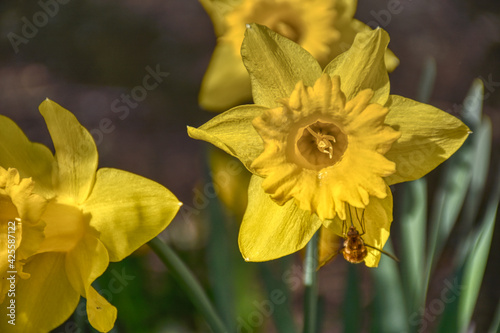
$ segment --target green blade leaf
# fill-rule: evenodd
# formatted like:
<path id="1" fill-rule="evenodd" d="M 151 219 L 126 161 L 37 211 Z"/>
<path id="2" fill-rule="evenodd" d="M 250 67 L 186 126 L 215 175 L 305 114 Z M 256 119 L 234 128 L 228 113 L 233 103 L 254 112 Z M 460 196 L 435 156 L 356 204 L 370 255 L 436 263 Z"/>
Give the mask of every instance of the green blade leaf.
<path id="1" fill-rule="evenodd" d="M 433 267 L 439 257 L 460 212 L 459 208 L 463 205 L 471 179 L 472 175 L 471 171 L 475 152 L 474 140 L 467 140 L 461 148 L 447 161 L 442 181 L 436 192 L 433 209 L 431 213 L 431 230 L 429 240 L 429 246 L 427 255 L 426 280 L 428 281 Z M 471 128 L 476 128 L 477 120 L 481 115 L 483 92 L 484 89 L 481 81 L 475 80 L 467 96 L 464 101 L 462 114 L 466 120 L 469 120 Z"/>
<path id="2" fill-rule="evenodd" d="M 401 274 L 406 303 L 409 315 L 413 313 L 425 303 L 425 296 L 423 292 L 426 288 L 423 284 L 425 283 L 424 276 L 424 256 L 427 214 L 427 182 L 425 178 L 406 183 L 403 190 L 404 201 L 402 206 L 401 223 Z"/>
<path id="3" fill-rule="evenodd" d="M 359 288 L 361 281 L 359 274 L 358 266 L 354 265 L 349 265 L 348 275 L 347 280 L 347 286 L 345 294 L 342 308 L 343 320 L 343 324 L 344 332 L 350 332 L 352 333 L 361 332 L 362 324 L 362 320 L 360 320 L 359 315 L 362 311 L 361 304 L 361 293 Z"/>
<path id="4" fill-rule="evenodd" d="M 496 216 L 500 199 L 500 179 L 497 179 L 494 190 L 489 199 L 485 214 L 481 222 L 479 231 L 475 239 L 474 246 L 465 264 L 463 280 L 463 294 L 459 301 L 458 318 L 458 327 L 460 332 L 466 330 L 469 325 L 477 299 L 490 249 Z"/>
<path id="5" fill-rule="evenodd" d="M 408 319 L 401 282 L 396 262 L 386 256 L 382 256 L 378 268 L 372 270 L 375 286 L 375 293 L 373 317 L 372 332 L 394 333 L 409 332 L 408 323 Z M 393 254 L 392 243 L 390 238 L 383 249 Z"/>

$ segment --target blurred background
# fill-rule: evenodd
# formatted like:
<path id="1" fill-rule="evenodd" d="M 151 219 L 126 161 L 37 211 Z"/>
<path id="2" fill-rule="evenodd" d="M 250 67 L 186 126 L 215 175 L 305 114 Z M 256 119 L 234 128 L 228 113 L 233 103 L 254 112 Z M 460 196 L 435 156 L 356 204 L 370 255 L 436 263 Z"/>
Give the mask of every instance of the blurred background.
<path id="1" fill-rule="evenodd" d="M 27 19 L 31 22 L 47 1 L 0 1 L 0 113 L 14 119 L 32 141 L 41 142 L 52 148 L 50 138 L 37 107 L 47 97 L 73 112 L 98 143 L 101 167 L 114 167 L 136 173 L 154 180 L 169 188 L 186 205 L 161 237 L 167 240 L 195 273 L 225 316 L 236 318 L 242 332 L 277 332 L 272 320 L 263 320 L 261 324 L 247 326 L 260 303 L 269 287 L 264 281 L 269 276 L 279 277 L 282 263 L 288 268 L 291 306 L 288 310 L 300 324 L 303 288 L 293 281 L 301 276 L 301 257 L 295 255 L 268 266 L 243 262 L 237 248 L 238 221 L 220 207 L 216 198 L 202 195 L 210 183 L 206 166 L 208 144 L 189 139 L 185 126 L 199 126 L 215 115 L 199 108 L 197 101 L 201 81 L 215 45 L 215 39 L 211 22 L 200 3 L 194 0 L 59 0 L 57 9 L 42 27 L 26 31 L 30 38 L 24 38 L 22 30 Z M 480 77 L 485 83 L 484 112 L 493 122 L 493 144 L 490 170 L 499 170 L 500 116 L 500 2 L 493 0 L 401 0 L 402 12 L 382 19 L 379 12 L 387 8 L 387 0 L 359 1 L 356 18 L 366 23 L 377 22 L 391 35 L 390 49 L 400 58 L 401 64 L 391 76 L 391 93 L 415 99 L 425 60 L 432 56 L 436 60 L 437 77 L 429 103 L 458 116 L 460 107 L 474 79 Z M 131 278 L 123 280 L 123 288 L 108 295 L 119 311 L 115 332 L 209 332 L 206 324 L 154 254 L 146 246 L 122 262 L 113 264 L 96 283 L 104 291 L 110 280 L 125 272 Z M 324 314 L 322 332 L 339 332 L 343 330 L 342 321 L 344 294 L 351 268 L 344 260 L 336 259 L 320 271 L 319 280 Z M 493 235 L 492 247 L 473 318 L 478 332 L 483 332 L 492 320 L 499 298 L 500 228 Z M 443 258 L 430 282 L 429 293 L 438 293 L 449 270 L 445 256 L 462 245 L 450 239 L 445 245 Z M 151 71 L 159 72 L 157 88 L 147 91 L 141 101 L 127 103 L 123 97 L 143 85 L 143 78 Z M 360 265 L 355 267 L 361 288 L 362 305 L 369 308 L 373 294 L 370 269 Z M 92 331 L 85 322 L 85 313 L 80 306 L 70 320 L 78 325 L 78 332 Z M 231 283 L 224 288 L 218 281 L 217 271 L 229 264 L 233 271 L 227 273 Z M 433 181 L 440 177 L 440 169 L 429 174 L 429 189 L 432 200 Z M 363 332 L 369 330 L 371 319 L 359 312 Z M 394 228 L 398 228 L 398 186 L 393 194 L 396 202 Z M 224 308 L 229 302 L 223 300 L 234 296 L 236 300 L 233 308 Z M 491 171 L 487 191 L 496 180 Z M 397 256 L 401 240 L 393 239 Z M 68 326 L 63 326 L 53 332 L 66 332 Z M 224 251 L 214 243 L 221 244 L 232 251 Z M 214 224 L 214 215 L 223 221 Z M 11 33 L 22 37 L 16 40 Z"/>

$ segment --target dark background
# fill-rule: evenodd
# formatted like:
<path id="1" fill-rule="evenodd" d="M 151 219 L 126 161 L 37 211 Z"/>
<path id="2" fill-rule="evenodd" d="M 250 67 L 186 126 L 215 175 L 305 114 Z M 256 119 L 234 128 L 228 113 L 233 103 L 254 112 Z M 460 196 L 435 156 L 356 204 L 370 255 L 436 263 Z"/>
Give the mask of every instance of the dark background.
<path id="1" fill-rule="evenodd" d="M 0 113 L 15 120 L 32 141 L 42 142 L 52 148 L 43 119 L 37 110 L 39 104 L 47 97 L 73 112 L 84 126 L 94 133 L 100 155 L 100 167 L 116 167 L 148 177 L 166 186 L 185 203 L 193 202 L 194 188 L 203 183 L 204 150 L 207 144 L 189 139 L 185 125 L 199 126 L 214 115 L 199 108 L 197 102 L 198 89 L 216 42 L 210 20 L 199 3 L 193 0 L 124 0 L 118 1 L 70 0 L 65 4 L 60 4 L 56 14 L 15 52 L 7 36 L 13 32 L 20 36 L 24 17 L 30 21 L 41 8 L 37 1 L 0 1 Z M 430 103 L 455 115 L 474 78 L 480 77 L 489 83 L 485 85 L 484 113 L 491 118 L 493 125 L 493 153 L 491 165 L 498 171 L 500 131 L 500 2 L 492 0 L 401 1 L 401 12 L 387 17 L 387 0 L 359 1 L 356 17 L 364 22 L 376 22 L 387 30 L 391 37 L 390 47 L 401 60 L 401 64 L 391 76 L 391 93 L 415 98 L 424 62 L 430 55 L 436 59 L 437 79 Z M 200 219 L 185 219 L 179 214 L 165 235 L 205 283 L 204 273 L 206 269 L 203 254 L 208 226 Z M 170 325 L 180 325 L 174 332 L 188 332 L 194 326 L 185 323 L 194 310 L 168 277 L 161 275 L 169 285 L 153 284 L 171 303 L 153 310 L 143 301 L 135 304 L 143 311 L 156 311 L 142 317 Z M 497 227 L 475 319 L 488 324 L 499 298 L 498 273 L 500 231 Z M 160 85 L 124 117 L 112 111 L 113 101 L 142 83 L 148 66 L 170 73 Z M 333 310 L 338 305 L 347 267 L 344 262 L 321 271 L 321 289 Z M 126 261 L 133 267 L 148 265 L 147 272 L 165 271 L 154 258 L 141 254 Z M 104 118 L 109 118 L 113 130 L 98 137 L 99 126 Z M 121 313 L 134 313 L 119 307 L 119 321 L 129 322 Z M 327 320 L 328 331 L 337 329 L 339 325 Z M 149 323 L 141 323 L 149 331 L 159 327 Z M 128 296 L 136 301 L 140 295 Z M 118 324 L 129 329 L 136 326 Z M 139 318 L 134 325 L 142 326 Z M 170 315 L 176 319 L 164 319 Z"/>

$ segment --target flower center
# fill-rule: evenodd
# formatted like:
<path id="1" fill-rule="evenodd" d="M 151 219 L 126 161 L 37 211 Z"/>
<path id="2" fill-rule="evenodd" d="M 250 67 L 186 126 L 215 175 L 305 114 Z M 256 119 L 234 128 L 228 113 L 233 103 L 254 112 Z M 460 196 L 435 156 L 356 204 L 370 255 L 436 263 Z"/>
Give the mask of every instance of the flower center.
<path id="1" fill-rule="evenodd" d="M 46 223 L 45 232 L 45 239 L 41 245 L 39 251 L 36 253 L 51 252 L 66 252 L 72 249 L 80 240 L 85 234 L 88 228 L 90 218 L 84 215 L 81 210 L 74 206 L 54 202 L 50 202 L 42 218 Z"/>
<path id="2" fill-rule="evenodd" d="M 332 159 L 333 155 L 333 146 L 331 142 L 335 143 L 336 141 L 335 137 L 334 137 L 330 135 L 324 135 L 320 133 L 318 133 L 314 132 L 309 126 L 305 128 L 310 132 L 311 136 L 312 135 L 316 138 L 316 142 L 318 150 L 323 153 L 327 153 L 328 154 L 330 159 Z"/>
<path id="3" fill-rule="evenodd" d="M 309 169 L 318 170 L 336 164 L 342 157 L 347 147 L 347 136 L 334 123 L 318 120 L 312 123 L 309 123 L 305 126 L 300 127 L 292 138 L 294 145 L 295 156 L 294 161 L 298 163 L 303 167 Z"/>

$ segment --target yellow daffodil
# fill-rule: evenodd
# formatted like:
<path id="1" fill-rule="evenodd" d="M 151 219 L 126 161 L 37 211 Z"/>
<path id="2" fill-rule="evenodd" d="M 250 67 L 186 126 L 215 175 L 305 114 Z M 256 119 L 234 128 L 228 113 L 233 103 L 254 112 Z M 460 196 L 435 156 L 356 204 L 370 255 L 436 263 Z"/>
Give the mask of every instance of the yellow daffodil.
<path id="1" fill-rule="evenodd" d="M 363 238 L 368 245 L 381 249 L 387 240 L 392 219 L 392 197 L 389 185 L 420 178 L 445 160 L 459 148 L 469 134 L 469 129 L 458 119 L 432 106 L 391 94 L 384 58 L 389 39 L 388 35 L 382 28 L 358 34 L 351 48 L 328 64 L 323 71 L 319 63 L 300 46 L 263 26 L 253 24 L 248 26 L 242 48 L 243 59 L 251 78 L 254 104 L 239 106 L 217 116 L 199 128 L 187 128 L 191 137 L 207 141 L 240 159 L 253 174 L 249 187 L 249 204 L 240 229 L 239 244 L 243 257 L 250 261 L 262 261 L 274 259 L 294 252 L 304 247 L 316 231 L 323 225 L 343 237 L 351 222 L 359 232 L 365 231 Z M 370 249 L 364 263 L 369 266 L 377 266 L 381 252 Z"/>
<path id="2" fill-rule="evenodd" d="M 199 100 L 201 106 L 207 110 L 216 111 L 222 111 L 243 102 L 247 102 L 251 97 L 250 80 L 241 60 L 240 50 L 245 30 L 245 24 L 256 23 L 264 25 L 276 32 L 299 44 L 313 56 L 324 66 L 332 59 L 349 48 L 358 32 L 370 29 L 367 25 L 353 18 L 357 4 L 357 0 L 200 0 L 212 20 L 217 38 L 217 44 L 208 68 L 202 83 Z M 390 72 L 398 65 L 399 61 L 392 52 L 386 51 L 387 66 Z"/>
<path id="3" fill-rule="evenodd" d="M 0 116 L 0 252 L 3 256 L 0 274 L 2 278 L 0 294 L 1 308 L 0 332 L 47 332 L 62 324 L 74 312 L 81 295 L 87 299 L 87 312 L 89 321 L 94 328 L 103 332 L 112 330 L 117 314 L 117 310 L 92 287 L 92 282 L 105 271 L 110 261 L 120 261 L 162 231 L 174 217 L 181 204 L 173 194 L 162 186 L 152 181 L 124 171 L 108 168 L 97 169 L 98 159 L 96 146 L 90 134 L 71 113 L 49 99 L 40 104 L 40 111 L 46 122 L 56 150 L 55 156 L 43 145 L 30 142 L 16 124 L 6 116 Z M 9 239 L 15 239 L 15 259 L 6 264 Z M 15 304 L 14 311 L 6 307 Z M 15 229 L 9 229 L 13 224 Z"/>

